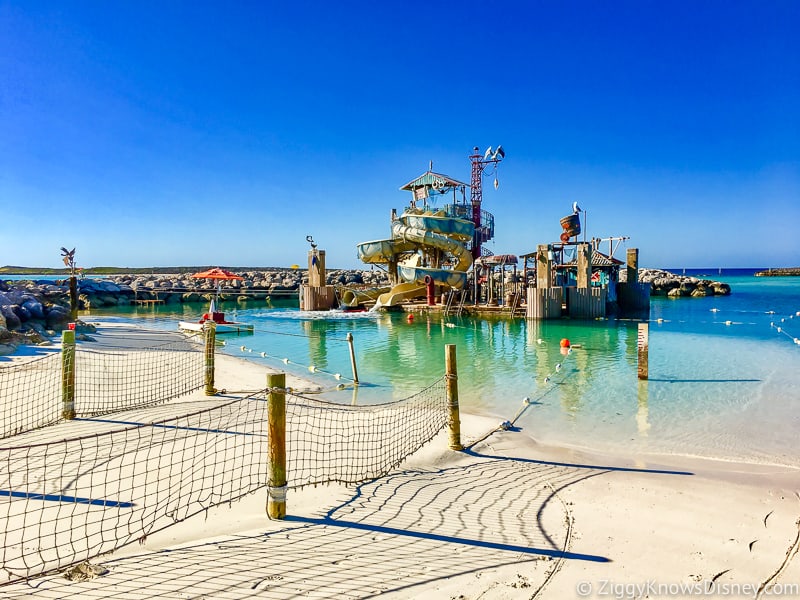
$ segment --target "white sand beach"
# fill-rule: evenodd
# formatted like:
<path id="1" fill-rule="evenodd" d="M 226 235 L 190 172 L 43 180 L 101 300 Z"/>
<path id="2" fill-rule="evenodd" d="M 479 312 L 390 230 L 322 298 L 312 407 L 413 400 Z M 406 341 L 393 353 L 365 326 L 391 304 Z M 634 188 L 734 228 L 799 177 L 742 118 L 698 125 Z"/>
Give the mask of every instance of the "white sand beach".
<path id="1" fill-rule="evenodd" d="M 449 451 L 444 431 L 389 476 L 358 486 L 329 485 L 288 492 L 286 520 L 268 520 L 265 510 L 266 490 L 179 523 L 117 552 L 89 561 L 108 571 L 81 583 L 55 574 L 0 588 L 0 597 L 71 598 L 350 598 L 503 599 L 556 598 L 686 598 L 711 595 L 754 598 L 764 596 L 800 597 L 800 562 L 797 558 L 800 515 L 800 474 L 795 470 L 693 460 L 645 462 L 639 457 L 604 457 L 540 445 L 520 430 L 496 431 L 466 451 Z M 264 387 L 268 369 L 231 356 L 217 355 L 217 388 L 244 390 Z M 493 419 L 461 413 L 463 443 L 483 438 L 499 424 Z M 301 387 L 304 382 L 290 378 L 289 385 Z"/>

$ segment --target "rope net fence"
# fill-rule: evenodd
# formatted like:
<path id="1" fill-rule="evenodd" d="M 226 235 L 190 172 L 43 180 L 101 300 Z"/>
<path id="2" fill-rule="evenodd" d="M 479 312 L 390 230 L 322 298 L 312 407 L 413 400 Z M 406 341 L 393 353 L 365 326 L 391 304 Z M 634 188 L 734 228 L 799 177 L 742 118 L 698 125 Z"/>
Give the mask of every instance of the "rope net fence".
<path id="1" fill-rule="evenodd" d="M 430 440 L 447 425 L 449 416 L 445 380 L 443 376 L 436 382 L 412 396 L 400 401 L 367 406 L 353 406 L 336 404 L 289 393 L 286 400 L 286 470 L 289 489 L 324 483 L 356 484 L 385 475 Z"/>
<path id="2" fill-rule="evenodd" d="M 117 549 L 216 505 L 232 501 L 269 485 L 268 391 L 264 390 L 247 397 L 169 403 L 106 416 L 79 418 L 16 437 L 17 446 L 0 447 L 0 525 L 5 533 L 0 566 L 0 585 L 62 569 Z M 376 405 L 352 407 L 286 392 L 286 441 L 288 488 L 334 482 L 353 484 L 384 476 L 437 434 L 449 422 L 445 377 L 407 399 Z"/>
<path id="3" fill-rule="evenodd" d="M 89 350 L 78 346 L 75 359 L 76 414 L 83 416 L 96 415 L 147 405 L 158 404 L 183 395 L 202 387 L 204 382 L 204 362 L 203 345 L 189 338 L 151 347 L 129 350 Z"/>
<path id="4" fill-rule="evenodd" d="M 186 414 L 140 424 L 129 424 L 137 415 L 126 415 L 118 421 L 87 419 L 54 426 L 50 439 L 76 425 L 89 425 L 100 433 L 28 445 L 0 448 L 0 525 L 5 533 L 0 572 L 0 585 L 56 570 L 113 550 L 220 503 L 229 502 L 263 487 L 267 481 L 266 403 L 242 399 L 222 403 Z M 185 411 L 195 404 L 161 406 L 156 412 Z"/>
<path id="5" fill-rule="evenodd" d="M 202 387 L 204 382 L 204 362 L 203 345 L 192 338 L 149 347 L 132 349 L 110 348 L 102 350 L 86 349 L 78 345 L 73 358 L 64 360 L 63 353 L 53 353 L 21 363 L 0 367 L 0 439 L 37 429 L 62 421 L 62 398 L 64 363 L 75 372 L 75 411 L 78 416 L 93 416 L 143 406 L 159 404 L 186 394 Z"/>
<path id="6" fill-rule="evenodd" d="M 23 363 L 0 367 L 0 439 L 56 423 L 61 419 L 61 354 L 53 353 Z"/>

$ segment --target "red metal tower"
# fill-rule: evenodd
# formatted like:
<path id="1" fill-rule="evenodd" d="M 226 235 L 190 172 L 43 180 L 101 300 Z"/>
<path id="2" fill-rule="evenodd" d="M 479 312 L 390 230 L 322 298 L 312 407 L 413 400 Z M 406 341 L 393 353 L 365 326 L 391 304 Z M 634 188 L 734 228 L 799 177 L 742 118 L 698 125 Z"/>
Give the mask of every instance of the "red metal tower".
<path id="1" fill-rule="evenodd" d="M 469 156 L 471 163 L 471 196 L 472 218 L 475 228 L 472 249 L 473 261 L 481 256 L 481 244 L 489 239 L 486 226 L 482 221 L 482 212 L 481 208 L 482 198 L 482 178 L 488 165 L 496 166 L 506 156 L 502 146 L 498 146 L 494 152 L 490 146 L 482 157 L 477 147 L 473 147 L 473 154 Z"/>

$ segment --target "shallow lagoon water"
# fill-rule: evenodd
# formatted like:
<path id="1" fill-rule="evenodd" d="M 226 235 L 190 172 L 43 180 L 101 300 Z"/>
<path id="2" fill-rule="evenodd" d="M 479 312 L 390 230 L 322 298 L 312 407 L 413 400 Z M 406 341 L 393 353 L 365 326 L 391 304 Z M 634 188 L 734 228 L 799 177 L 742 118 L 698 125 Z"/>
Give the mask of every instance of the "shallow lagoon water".
<path id="1" fill-rule="evenodd" d="M 651 300 L 649 381 L 637 380 L 637 322 L 621 320 L 580 321 L 576 320 L 535 321 L 416 315 L 412 324 L 403 313 L 301 312 L 291 302 L 278 307 L 226 304 L 227 317 L 256 324 L 255 335 L 226 337 L 225 352 L 308 377 L 331 389 L 352 377 L 347 334 L 353 333 L 360 387 L 328 392 L 325 397 L 339 402 L 376 403 L 409 396 L 437 379 L 444 371 L 444 344 L 456 344 L 461 410 L 494 416 L 500 421 L 512 419 L 529 403 L 515 424 L 538 441 L 630 456 L 673 454 L 770 464 L 800 465 L 796 442 L 800 428 L 800 343 L 800 278 L 755 278 L 751 275 L 711 277 L 732 284 L 732 296 Z M 84 318 L 112 316 L 162 328 L 175 328 L 178 319 L 198 319 L 205 307 L 198 305 L 92 312 Z M 573 343 L 573 351 L 564 357 L 558 344 L 565 337 Z"/>

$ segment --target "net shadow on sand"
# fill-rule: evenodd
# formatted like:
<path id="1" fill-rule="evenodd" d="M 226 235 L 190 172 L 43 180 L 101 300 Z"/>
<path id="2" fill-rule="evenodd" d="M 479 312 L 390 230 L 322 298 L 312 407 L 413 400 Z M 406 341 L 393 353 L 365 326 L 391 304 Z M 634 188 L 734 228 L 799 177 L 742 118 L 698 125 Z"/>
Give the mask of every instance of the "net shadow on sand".
<path id="1" fill-rule="evenodd" d="M 270 521 L 257 533 L 224 536 L 206 542 L 101 562 L 107 573 L 93 580 L 75 584 L 59 576 L 50 576 L 2 589 L 9 599 L 31 594 L 38 598 L 280 598 L 370 598 L 385 594 L 398 598 L 412 598 L 421 585 L 441 587 L 444 594 L 449 590 L 474 591 L 475 586 L 530 588 L 530 593 L 545 584 L 563 560 L 609 562 L 606 557 L 573 553 L 569 550 L 571 519 L 568 508 L 558 496 L 558 490 L 609 471 L 604 468 L 522 462 L 509 457 L 488 457 L 473 453 L 454 454 L 454 465 L 436 470 L 405 470 L 346 490 L 350 497 L 315 516 L 295 516 L 283 521 Z"/>

